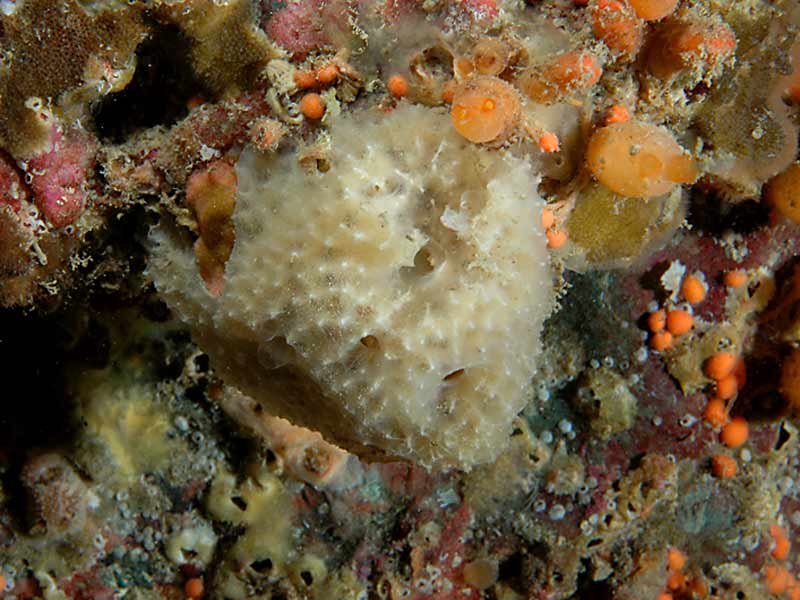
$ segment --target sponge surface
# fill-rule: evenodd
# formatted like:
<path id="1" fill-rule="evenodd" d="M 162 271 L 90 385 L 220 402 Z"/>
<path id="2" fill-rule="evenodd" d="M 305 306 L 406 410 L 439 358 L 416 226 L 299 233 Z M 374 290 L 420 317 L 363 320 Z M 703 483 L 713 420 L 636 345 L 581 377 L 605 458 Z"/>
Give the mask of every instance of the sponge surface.
<path id="1" fill-rule="evenodd" d="M 226 267 L 224 293 L 214 298 L 206 291 L 188 243 L 164 225 L 153 230 L 150 273 L 167 302 L 190 327 L 221 377 L 261 402 L 267 411 L 321 432 L 327 438 L 363 456 L 402 457 L 430 467 L 469 467 L 495 458 L 506 444 L 514 415 L 525 406 L 540 347 L 540 330 L 553 305 L 553 291 L 544 234 L 539 223 L 543 202 L 536 194 L 538 179 L 526 162 L 508 153 L 481 149 L 458 137 L 443 111 L 401 104 L 394 112 L 341 116 L 331 124 L 330 169 L 323 173 L 307 173 L 291 152 L 269 157 L 245 150 L 237 166 L 236 243 Z"/>

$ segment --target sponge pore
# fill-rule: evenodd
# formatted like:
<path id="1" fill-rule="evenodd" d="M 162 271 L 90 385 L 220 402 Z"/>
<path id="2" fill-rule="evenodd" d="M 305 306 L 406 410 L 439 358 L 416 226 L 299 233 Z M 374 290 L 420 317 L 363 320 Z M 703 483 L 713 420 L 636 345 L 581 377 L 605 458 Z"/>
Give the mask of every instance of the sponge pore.
<path id="1" fill-rule="evenodd" d="M 211 297 L 198 274 L 189 242 L 165 222 L 151 232 L 152 254 L 149 271 L 163 297 L 186 323 L 222 378 L 259 401 L 267 411 L 313 429 L 347 449 L 372 459 L 406 458 L 432 468 L 465 468 L 494 459 L 506 445 L 513 418 L 526 404 L 540 346 L 540 331 L 554 301 L 545 237 L 538 221 L 543 203 L 536 193 L 538 180 L 529 163 L 510 154 L 478 148 L 455 133 L 444 111 L 402 104 L 389 114 L 367 112 L 336 117 L 331 124 L 330 170 L 311 174 L 299 165 L 295 153 L 267 156 L 245 150 L 237 166 L 236 242 L 225 269 L 224 293 Z"/>

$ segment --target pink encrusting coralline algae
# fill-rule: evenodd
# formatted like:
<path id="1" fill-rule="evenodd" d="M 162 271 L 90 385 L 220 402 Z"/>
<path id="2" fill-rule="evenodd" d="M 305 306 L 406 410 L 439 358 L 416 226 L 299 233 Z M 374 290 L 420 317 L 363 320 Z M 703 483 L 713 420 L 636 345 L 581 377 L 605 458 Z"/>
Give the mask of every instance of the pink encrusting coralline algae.
<path id="1" fill-rule="evenodd" d="M 95 163 L 96 140 L 84 131 L 63 131 L 59 126 L 52 129 L 50 149 L 25 162 L 25 168 L 36 205 L 50 224 L 58 228 L 74 223 L 78 218 L 83 210 L 86 197 L 86 187 L 87 175 Z"/>

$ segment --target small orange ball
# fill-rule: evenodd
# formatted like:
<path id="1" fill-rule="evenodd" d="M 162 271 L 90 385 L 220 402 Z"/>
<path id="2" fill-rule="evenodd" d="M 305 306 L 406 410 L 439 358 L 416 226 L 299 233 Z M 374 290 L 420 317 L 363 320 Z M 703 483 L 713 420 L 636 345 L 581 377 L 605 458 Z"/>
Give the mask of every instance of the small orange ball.
<path id="1" fill-rule="evenodd" d="M 313 73 L 306 71 L 298 71 L 293 72 L 293 79 L 295 83 L 299 89 L 307 89 L 316 86 L 316 78 Z"/>
<path id="2" fill-rule="evenodd" d="M 731 448 L 737 448 L 743 445 L 747 440 L 749 436 L 749 429 L 747 421 L 743 418 L 739 416 L 733 418 L 728 424 L 723 427 L 720 436 L 720 441 L 725 445 Z"/>
<path id="3" fill-rule="evenodd" d="M 791 547 L 791 543 L 786 537 L 775 539 L 775 546 L 771 553 L 773 557 L 777 560 L 786 560 L 789 555 Z"/>
<path id="4" fill-rule="evenodd" d="M 738 392 L 738 381 L 735 375 L 731 374 L 716 382 L 716 391 L 715 389 L 716 396 L 722 400 L 729 400 L 736 396 Z"/>
<path id="5" fill-rule="evenodd" d="M 623 123 L 630 120 L 630 114 L 627 108 L 622 105 L 616 104 L 609 107 L 604 121 L 606 125 L 617 123 Z"/>
<path id="6" fill-rule="evenodd" d="M 198 599 L 202 597 L 204 593 L 204 587 L 203 580 L 198 577 L 187 579 L 185 586 L 185 592 L 188 597 L 193 600 Z"/>
<path id="7" fill-rule="evenodd" d="M 405 77 L 398 75 L 394 75 L 387 81 L 387 87 L 389 91 L 394 97 L 399 98 L 406 96 L 408 93 L 408 83 Z"/>
<path id="8" fill-rule="evenodd" d="M 325 112 L 326 107 L 320 95 L 315 93 L 308 93 L 304 95 L 299 104 L 300 111 L 307 119 L 317 120 L 322 118 Z"/>
<path id="9" fill-rule="evenodd" d="M 658 596 L 657 600 L 673 600 L 673 595 L 667 592 L 663 592 Z"/>
<path id="10" fill-rule="evenodd" d="M 733 372 L 737 364 L 737 356 L 730 352 L 724 351 L 720 351 L 708 358 L 705 362 L 704 367 L 704 371 L 707 376 L 712 379 L 718 381 L 722 380 Z"/>
<path id="11" fill-rule="evenodd" d="M 712 457 L 712 471 L 715 476 L 721 479 L 729 479 L 735 476 L 737 472 L 737 462 L 733 457 L 723 454 L 717 454 Z"/>
<path id="12" fill-rule="evenodd" d="M 558 137 L 554 133 L 546 132 L 540 137 L 539 142 L 539 147 L 543 152 L 550 153 L 556 152 L 559 150 L 560 146 Z"/>
<path id="13" fill-rule="evenodd" d="M 673 335 L 668 331 L 662 331 L 654 334 L 650 339 L 650 345 L 653 350 L 661 352 L 672 347 L 673 341 Z"/>
<path id="14" fill-rule="evenodd" d="M 559 248 L 565 244 L 567 240 L 567 235 L 565 231 L 559 230 L 551 229 L 546 232 L 547 241 L 548 239 L 547 247 L 553 249 Z"/>
<path id="15" fill-rule="evenodd" d="M 339 73 L 339 68 L 334 64 L 329 64 L 319 69 L 316 77 L 318 81 L 324 85 L 329 85 L 333 83 L 337 80 Z"/>
<path id="16" fill-rule="evenodd" d="M 787 569 L 783 567 L 777 567 L 773 565 L 769 565 L 765 570 L 765 575 L 768 583 L 767 587 L 769 592 L 773 594 L 781 594 L 787 589 L 791 576 Z"/>
<path id="17" fill-rule="evenodd" d="M 676 309 L 668 312 L 666 316 L 666 326 L 669 332 L 673 334 L 673 336 L 680 336 L 690 331 L 693 325 L 693 318 L 691 314 L 684 310 Z"/>
<path id="18" fill-rule="evenodd" d="M 674 547 L 670 547 L 667 552 L 667 566 L 670 571 L 681 571 L 685 567 L 687 560 L 686 555 L 680 550 Z"/>
<path id="19" fill-rule="evenodd" d="M 745 272 L 740 270 L 735 270 L 726 272 L 723 277 L 723 282 L 726 286 L 735 288 L 744 285 L 747 281 L 747 276 Z"/>
<path id="20" fill-rule="evenodd" d="M 710 424 L 715 427 L 724 427 L 729 421 L 727 410 L 724 403 L 720 398 L 710 399 L 703 413 L 704 419 Z"/>
<path id="21" fill-rule="evenodd" d="M 686 301 L 694 305 L 701 303 L 706 298 L 706 290 L 704 285 L 698 277 L 692 275 L 688 275 L 684 279 L 681 286 L 681 295 Z"/>
<path id="22" fill-rule="evenodd" d="M 771 553 L 776 560 L 786 560 L 790 554 L 791 543 L 784 529 L 777 525 L 774 524 L 770 526 L 769 530 L 774 542 L 774 546 Z"/>
<path id="23" fill-rule="evenodd" d="M 660 309 L 654 312 L 649 315 L 647 320 L 648 326 L 651 332 L 656 333 L 664 330 L 666 326 L 666 312 Z"/>

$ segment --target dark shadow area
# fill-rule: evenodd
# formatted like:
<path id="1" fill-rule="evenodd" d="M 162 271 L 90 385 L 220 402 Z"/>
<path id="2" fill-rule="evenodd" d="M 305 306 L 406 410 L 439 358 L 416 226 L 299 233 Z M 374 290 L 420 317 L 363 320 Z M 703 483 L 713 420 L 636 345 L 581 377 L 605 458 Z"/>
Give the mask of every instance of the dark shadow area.
<path id="1" fill-rule="evenodd" d="M 133 78 L 125 88 L 102 98 L 93 108 L 94 130 L 103 142 L 121 143 L 138 130 L 159 125 L 170 126 L 188 114 L 187 102 L 195 95 L 206 95 L 202 85 L 194 74 L 191 61 L 191 41 L 174 25 L 153 24 L 153 34 L 140 44 L 136 51 L 137 63 Z"/>
<path id="2" fill-rule="evenodd" d="M 687 220 L 693 228 L 708 235 L 719 236 L 728 230 L 744 235 L 751 233 L 768 224 L 769 216 L 769 208 L 763 203 L 756 200 L 746 200 L 739 202 L 731 202 L 726 200 L 718 193 L 711 188 L 698 185 L 691 189 Z"/>

